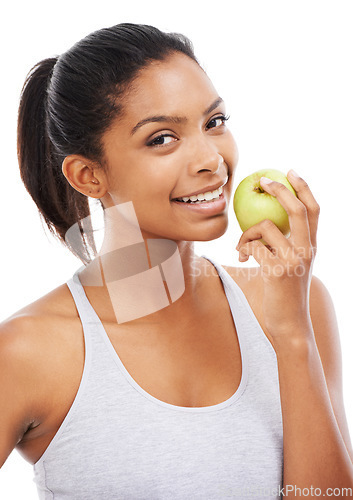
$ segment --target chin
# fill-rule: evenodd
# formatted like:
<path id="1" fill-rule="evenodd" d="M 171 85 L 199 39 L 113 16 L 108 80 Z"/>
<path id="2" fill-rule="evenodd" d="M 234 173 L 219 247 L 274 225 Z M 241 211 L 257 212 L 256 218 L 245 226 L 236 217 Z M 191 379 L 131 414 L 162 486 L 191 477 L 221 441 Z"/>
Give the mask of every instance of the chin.
<path id="1" fill-rule="evenodd" d="M 218 218 L 218 220 L 213 220 L 213 227 L 204 228 L 200 228 L 197 232 L 196 230 L 192 239 L 192 241 L 211 241 L 219 238 L 225 234 L 228 228 L 229 222 L 227 214 L 223 214 L 223 216 Z M 211 227 L 211 222 L 210 225 Z"/>
<path id="2" fill-rule="evenodd" d="M 170 224 L 168 228 L 147 228 L 141 228 L 144 239 L 168 239 L 176 242 L 185 241 L 211 241 L 219 238 L 224 235 L 227 230 L 229 222 L 228 215 L 228 211 L 223 212 L 223 213 L 208 219 L 191 224 L 187 222 L 181 225 L 180 223 L 174 225 Z"/>

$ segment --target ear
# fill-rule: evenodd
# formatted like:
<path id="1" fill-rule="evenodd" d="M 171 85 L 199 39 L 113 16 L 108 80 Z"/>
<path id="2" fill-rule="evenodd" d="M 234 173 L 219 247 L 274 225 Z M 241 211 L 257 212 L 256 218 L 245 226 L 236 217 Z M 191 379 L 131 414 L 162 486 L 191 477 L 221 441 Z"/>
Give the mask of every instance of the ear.
<path id="1" fill-rule="evenodd" d="M 106 181 L 106 177 L 101 166 L 82 156 L 78 155 L 69 155 L 64 160 L 62 164 L 62 171 L 67 180 L 72 187 L 79 192 L 87 196 L 95 198 L 101 198 L 107 193 Z"/>

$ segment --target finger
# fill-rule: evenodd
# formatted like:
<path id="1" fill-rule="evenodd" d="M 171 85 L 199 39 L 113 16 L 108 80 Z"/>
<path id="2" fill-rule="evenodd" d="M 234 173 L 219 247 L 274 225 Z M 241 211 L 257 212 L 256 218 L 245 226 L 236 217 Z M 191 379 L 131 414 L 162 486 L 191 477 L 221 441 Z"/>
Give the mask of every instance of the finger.
<path id="1" fill-rule="evenodd" d="M 305 180 L 298 176 L 296 172 L 290 169 L 287 175 L 288 179 L 295 190 L 298 197 L 306 207 L 310 231 L 310 238 L 312 246 L 316 248 L 317 244 L 317 234 L 318 222 L 320 211 L 320 207 L 313 195 L 308 185 Z"/>
<path id="2" fill-rule="evenodd" d="M 239 252 L 239 262 L 245 262 L 252 255 L 256 261 L 262 268 L 262 270 L 270 274 L 273 268 L 280 263 L 279 259 L 268 250 L 259 240 L 255 240 L 247 243 L 242 246 Z"/>
<path id="3" fill-rule="evenodd" d="M 293 249 L 293 245 L 291 243 L 271 220 L 266 219 L 251 227 L 243 233 L 236 248 L 238 250 L 244 245 L 255 240 L 264 240 L 267 245 L 266 245 L 259 241 L 259 243 L 277 257 L 285 260 L 289 258 Z"/>
<path id="4" fill-rule="evenodd" d="M 306 207 L 303 202 L 296 197 L 288 188 L 281 183 L 274 181 L 268 181 L 263 178 L 260 179 L 261 187 L 267 192 L 275 197 L 284 208 L 288 215 L 291 234 L 291 238 L 294 242 L 296 246 L 305 249 L 309 247 L 311 243 L 310 238 L 310 231 Z"/>

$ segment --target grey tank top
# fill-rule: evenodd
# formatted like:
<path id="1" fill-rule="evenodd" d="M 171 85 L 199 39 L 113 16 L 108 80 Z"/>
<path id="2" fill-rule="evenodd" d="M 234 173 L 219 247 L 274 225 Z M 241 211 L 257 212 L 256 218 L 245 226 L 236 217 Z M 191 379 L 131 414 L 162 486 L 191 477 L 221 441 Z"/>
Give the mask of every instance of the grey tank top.
<path id="1" fill-rule="evenodd" d="M 213 500 L 227 498 L 244 498 L 261 499 L 280 496 L 283 466 L 283 435 L 277 361 L 275 351 L 260 326 L 242 291 L 221 265 L 203 255 L 214 265 L 221 279 L 236 329 L 241 353 L 242 373 L 240 385 L 230 398 L 216 405 L 203 407 L 182 407 L 163 402 L 143 390 L 128 373 L 109 339 L 103 325 L 88 299 L 76 272 L 67 282 L 82 322 L 85 344 L 85 360 L 82 378 L 74 401 L 59 429 L 42 456 L 34 465 L 34 478 L 40 499 L 71 500 L 165 500 Z"/>

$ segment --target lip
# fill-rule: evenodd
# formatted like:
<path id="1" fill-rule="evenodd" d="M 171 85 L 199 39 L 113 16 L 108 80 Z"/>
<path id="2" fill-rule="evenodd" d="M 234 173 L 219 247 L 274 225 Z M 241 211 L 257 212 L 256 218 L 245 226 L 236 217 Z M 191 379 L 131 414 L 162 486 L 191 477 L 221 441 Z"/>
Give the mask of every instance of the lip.
<path id="1" fill-rule="evenodd" d="M 197 204 L 175 201 L 177 200 L 172 200 L 172 202 L 179 206 L 183 209 L 188 210 L 206 215 L 215 215 L 224 211 L 227 205 L 226 197 L 225 199 L 224 195 L 223 191 L 221 195 L 217 200 L 210 201 L 208 202 L 204 202 Z"/>
<path id="2" fill-rule="evenodd" d="M 221 184 L 219 184 L 211 186 L 207 186 L 203 188 L 200 189 L 202 190 L 194 191 L 193 193 L 176 197 L 170 201 L 175 201 L 177 197 L 178 198 L 189 197 L 202 193 L 205 193 L 209 191 L 211 191 L 211 192 L 222 187 L 227 183 L 228 179 L 228 176 L 225 181 Z"/>

